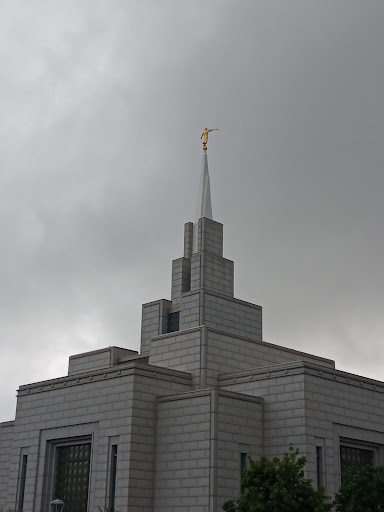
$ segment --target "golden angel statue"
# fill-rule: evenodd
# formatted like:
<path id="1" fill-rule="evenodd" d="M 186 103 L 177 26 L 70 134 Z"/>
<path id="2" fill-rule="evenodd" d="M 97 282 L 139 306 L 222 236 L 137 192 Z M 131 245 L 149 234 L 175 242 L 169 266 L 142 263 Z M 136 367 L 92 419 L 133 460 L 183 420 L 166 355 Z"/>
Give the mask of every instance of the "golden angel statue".
<path id="1" fill-rule="evenodd" d="M 211 129 L 205 128 L 201 136 L 201 139 L 203 139 L 203 149 L 206 150 L 207 150 L 207 147 L 206 147 L 208 140 L 208 133 L 214 131 L 218 131 L 218 129 Z"/>

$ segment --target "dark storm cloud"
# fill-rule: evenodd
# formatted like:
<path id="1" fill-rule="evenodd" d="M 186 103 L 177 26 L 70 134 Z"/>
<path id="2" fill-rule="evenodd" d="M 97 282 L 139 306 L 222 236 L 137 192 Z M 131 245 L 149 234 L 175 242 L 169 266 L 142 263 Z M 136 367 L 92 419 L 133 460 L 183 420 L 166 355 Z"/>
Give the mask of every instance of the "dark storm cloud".
<path id="1" fill-rule="evenodd" d="M 384 306 L 382 260 L 384 244 L 381 232 L 383 177 L 383 35 L 384 8 L 381 2 L 340 1 L 146 2 L 69 1 L 63 2 L 2 2 L 0 22 L 0 207 L 1 257 L 0 328 L 2 386 L 0 393 L 3 420 L 13 418 L 14 391 L 19 384 L 65 374 L 68 355 L 113 344 L 139 349 L 141 303 L 170 295 L 170 260 L 182 254 L 183 223 L 194 218 L 201 152 L 199 136 L 205 125 L 221 128 L 211 138 L 209 155 L 214 217 L 225 224 L 225 255 L 235 260 L 236 296 L 264 305 L 264 339 L 335 359 L 339 368 L 383 379 L 381 366 L 384 356 L 380 341 L 384 334 L 381 312 Z"/>

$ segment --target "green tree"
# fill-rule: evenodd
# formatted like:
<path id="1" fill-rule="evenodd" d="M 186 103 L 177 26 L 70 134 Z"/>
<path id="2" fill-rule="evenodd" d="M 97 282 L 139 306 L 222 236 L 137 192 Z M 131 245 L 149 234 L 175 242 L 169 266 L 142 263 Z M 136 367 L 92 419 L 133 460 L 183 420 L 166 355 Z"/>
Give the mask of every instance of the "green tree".
<path id="1" fill-rule="evenodd" d="M 323 488 L 315 490 L 311 484 L 311 480 L 304 478 L 305 457 L 298 457 L 299 451 L 290 447 L 290 451 L 281 460 L 277 458 L 270 460 L 265 457 L 255 461 L 249 458 L 249 467 L 243 470 L 241 482 L 242 492 L 238 499 L 225 502 L 222 509 L 227 512 L 326 512 L 331 510 L 332 505 Z"/>
<path id="2" fill-rule="evenodd" d="M 384 511 L 384 466 L 366 466 L 358 467 L 348 469 L 343 476 L 341 486 L 335 498 L 334 504 L 336 512 L 369 512 Z"/>

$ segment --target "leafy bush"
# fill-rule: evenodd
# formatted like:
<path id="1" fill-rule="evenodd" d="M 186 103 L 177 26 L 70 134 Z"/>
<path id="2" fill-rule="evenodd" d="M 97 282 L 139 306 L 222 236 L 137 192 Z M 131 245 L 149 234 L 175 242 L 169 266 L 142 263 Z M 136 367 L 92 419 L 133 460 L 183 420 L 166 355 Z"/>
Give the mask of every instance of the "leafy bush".
<path id="1" fill-rule="evenodd" d="M 241 485 L 242 490 L 241 495 L 238 499 L 225 502 L 222 509 L 227 512 L 329 512 L 333 506 L 323 488 L 316 490 L 312 487 L 311 480 L 304 478 L 305 457 L 298 457 L 299 451 L 290 447 L 290 451 L 281 460 L 277 458 L 272 460 L 262 457 L 255 462 L 249 457 L 249 467 L 243 470 Z"/>
<path id="2" fill-rule="evenodd" d="M 334 504 L 336 512 L 369 512 L 384 511 L 384 466 L 361 466 L 363 467 L 349 469 L 343 476 L 341 486 L 335 498 Z"/>

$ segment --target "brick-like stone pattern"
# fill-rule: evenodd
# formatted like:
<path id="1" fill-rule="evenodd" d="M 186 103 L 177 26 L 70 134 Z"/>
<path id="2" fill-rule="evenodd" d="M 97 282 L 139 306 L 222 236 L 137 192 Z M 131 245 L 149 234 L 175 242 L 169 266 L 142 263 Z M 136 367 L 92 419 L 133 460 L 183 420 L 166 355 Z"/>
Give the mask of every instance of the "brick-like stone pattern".
<path id="1" fill-rule="evenodd" d="M 7 506 L 7 491 L 9 484 L 8 477 L 9 479 L 9 470 L 13 449 L 14 421 L 8 422 L 0 423 L 0 510 L 6 510 Z"/>
<path id="2" fill-rule="evenodd" d="M 328 492 L 333 493 L 337 491 L 340 483 L 339 450 L 340 436 L 361 443 L 377 447 L 376 464 L 384 465 L 384 387 L 382 383 L 337 371 L 328 372 L 321 369 L 308 366 L 304 368 L 305 374 L 305 401 L 306 411 L 308 472 L 310 478 L 316 479 L 316 468 L 315 437 L 325 439 L 325 482 Z"/>
<path id="3" fill-rule="evenodd" d="M 157 419 L 158 423 L 156 451 L 156 490 L 154 512 L 205 512 L 222 510 L 222 505 L 226 500 L 238 496 L 240 488 L 240 454 L 245 448 L 250 456 L 257 458 L 262 454 L 263 438 L 263 401 L 257 398 L 211 389 L 159 399 Z"/>
<path id="4" fill-rule="evenodd" d="M 202 288 L 231 297 L 234 295 L 234 265 L 233 261 L 211 254 L 202 252 L 203 253 L 197 253 L 192 256 L 190 273 L 191 277 L 191 292 Z"/>
<path id="5" fill-rule="evenodd" d="M 217 409 L 218 413 L 217 430 L 217 487 L 216 491 L 217 499 L 217 512 L 221 511 L 223 503 L 240 495 L 240 478 L 241 474 L 240 463 L 240 453 L 246 453 L 256 461 L 263 453 L 263 403 L 262 399 L 237 394 L 218 392 L 217 397 Z"/>
<path id="6" fill-rule="evenodd" d="M 334 362 L 330 360 L 321 358 L 297 351 L 264 342 L 256 341 L 246 338 L 232 336 L 222 331 L 219 331 L 208 328 L 207 331 L 206 355 L 207 377 L 207 385 L 211 386 L 217 385 L 217 375 L 254 368 L 263 367 L 295 361 L 305 361 L 323 365 L 328 368 L 334 368 Z"/>
<path id="7" fill-rule="evenodd" d="M 145 304 L 142 307 L 141 339 L 141 345 L 140 352 L 145 353 L 150 351 L 151 343 L 151 339 L 153 336 L 157 336 L 166 332 L 167 330 L 167 320 L 168 310 L 172 305 L 171 301 L 163 299 Z"/>
<path id="8" fill-rule="evenodd" d="M 96 351 L 85 356 L 80 355 L 78 356 L 73 356 L 69 358 L 68 375 L 73 375 L 82 373 L 103 368 L 107 368 L 111 366 L 110 354 L 110 350 L 106 349 L 104 350 Z"/>
<path id="9" fill-rule="evenodd" d="M 291 443 L 307 457 L 306 476 L 315 481 L 317 477 L 316 462 L 316 446 L 320 439 L 324 450 L 324 469 L 323 480 L 328 492 L 332 495 L 338 490 L 340 483 L 339 447 L 342 440 L 346 439 L 363 447 L 374 447 L 376 452 L 376 464 L 384 464 L 384 411 L 382 406 L 384 397 L 384 383 L 375 381 L 311 363 L 299 361 L 245 372 L 241 372 L 219 377 L 219 385 L 230 390 L 262 397 L 264 401 L 264 437 L 265 455 L 270 456 L 282 456 Z"/>
<path id="10" fill-rule="evenodd" d="M 75 355 L 69 357 L 68 375 L 74 375 L 96 370 L 110 367 L 116 364 L 121 358 L 125 358 L 136 355 L 137 351 L 130 350 L 118 347 L 108 347 L 106 348 L 82 354 Z"/>
<path id="11" fill-rule="evenodd" d="M 156 468 L 156 484 L 154 512 L 209 512 L 209 480 L 210 458 L 211 418 L 211 392 L 203 394 L 188 394 L 159 399 L 157 419 Z"/>
<path id="12" fill-rule="evenodd" d="M 156 445 L 157 411 L 157 397 L 189 391 L 190 384 L 176 383 L 171 381 L 157 380 L 156 368 L 152 368 L 152 376 L 148 372 L 142 373 L 136 372 L 134 383 L 134 396 L 132 408 L 130 452 L 124 455 L 129 461 L 129 471 L 121 481 L 121 485 L 125 486 L 126 490 L 122 489 L 122 492 L 128 493 L 128 510 L 134 512 L 153 512 L 154 498 L 153 494 L 155 483 L 154 479 L 155 475 Z M 116 503 L 116 510 L 124 510 L 123 506 L 119 508 Z"/>
<path id="13" fill-rule="evenodd" d="M 190 372 L 193 377 L 193 384 L 198 386 L 200 375 L 200 362 L 201 340 L 201 329 L 197 328 L 185 332 L 177 333 L 173 333 L 153 338 L 151 350 L 149 358 L 149 364 L 181 371 Z"/>
<path id="14" fill-rule="evenodd" d="M 193 222 L 189 222 L 184 225 L 184 257 L 187 258 L 191 258 L 193 250 Z"/>
<path id="15" fill-rule="evenodd" d="M 200 325 L 200 291 L 183 294 L 180 306 L 180 330 L 189 329 Z"/>
<path id="16" fill-rule="evenodd" d="M 218 258 L 217 256 L 207 253 L 204 260 L 205 268 L 205 275 L 206 275 L 204 284 L 206 290 L 218 292 L 223 295 L 227 295 L 230 297 L 234 297 L 234 262 L 224 258 Z"/>
<path id="17" fill-rule="evenodd" d="M 207 218 L 201 218 L 198 222 L 197 252 L 206 252 L 222 257 L 223 255 L 223 226 L 222 224 Z"/>
<path id="18" fill-rule="evenodd" d="M 184 292 L 190 291 L 191 279 L 191 260 L 186 258 L 180 258 L 172 261 L 172 276 L 171 297 L 173 308 L 180 303 L 181 295 Z"/>
<path id="19" fill-rule="evenodd" d="M 137 423 L 152 409 L 148 422 L 155 428 L 153 422 L 156 396 L 173 392 L 177 389 L 181 392 L 190 389 L 190 379 L 187 375 L 162 369 L 151 369 L 147 366 L 132 364 L 108 370 L 103 375 L 97 372 L 76 379 L 68 377 L 45 382 L 40 385 L 25 386 L 20 389 L 17 408 L 16 419 L 12 428 L 12 451 L 8 469 L 9 477 L 5 497 L 1 496 L 0 503 L 5 503 L 5 508 L 14 509 L 17 490 L 21 448 L 28 448 L 28 463 L 23 512 L 33 512 L 41 509 L 44 498 L 42 477 L 46 447 L 50 439 L 72 439 L 89 433 L 92 425 L 93 446 L 91 468 L 90 497 L 89 510 L 96 510 L 106 504 L 109 437 L 119 436 L 116 505 L 116 509 L 126 509 L 128 505 L 128 478 L 131 474 L 130 469 L 133 454 L 137 448 L 132 446 L 133 441 L 132 434 L 138 430 Z M 150 505 L 144 507 L 142 503 L 129 509 L 136 512 L 152 510 Z M 141 375 L 151 380 L 151 387 L 141 384 Z M 6 443 L 3 427 L 0 431 L 0 443 Z M 142 438 L 150 445 L 154 438 L 154 431 L 151 436 Z M 140 424 L 142 434 L 146 425 Z M 147 496 L 147 503 L 151 502 L 152 496 Z M 133 442 L 139 443 L 136 437 Z M 150 449 L 154 453 L 153 445 Z"/>
<path id="20" fill-rule="evenodd" d="M 207 327 L 212 327 L 238 336 L 242 336 L 258 340 L 262 340 L 262 308 L 258 306 L 242 301 L 212 294 L 207 292 L 205 296 L 204 323 Z"/>
<path id="21" fill-rule="evenodd" d="M 234 377 L 226 376 L 219 380 L 220 386 L 235 392 L 248 394 L 252 396 L 264 398 L 264 455 L 272 457 L 281 457 L 288 450 L 290 443 L 299 448 L 301 452 L 305 453 L 306 444 L 305 415 L 304 376 L 301 369 L 289 370 L 282 365 L 283 368 L 273 371 L 262 370 L 253 372 L 244 372 Z"/>
<path id="22" fill-rule="evenodd" d="M 200 289 L 203 285 L 202 280 L 202 275 L 201 271 L 202 263 L 201 264 L 202 257 L 202 253 L 196 253 L 192 255 L 191 262 L 191 291 L 195 291 Z"/>
<path id="23" fill-rule="evenodd" d="M 233 262 L 223 258 L 223 225 L 208 219 L 199 219 L 197 236 L 197 253 L 193 253 L 194 226 L 190 223 L 185 224 L 184 257 L 174 261 L 172 275 L 172 301 L 160 300 L 143 305 L 141 353 L 114 347 L 70 357 L 69 376 L 20 387 L 15 421 L 0 424 L 0 509 L 15 509 L 22 454 L 29 454 L 23 512 L 35 512 L 46 508 L 52 496 L 44 495 L 44 486 L 57 440 L 92 439 L 92 451 L 89 511 L 108 506 L 108 478 L 112 443 L 118 445 L 115 509 L 133 512 L 218 512 L 225 500 L 238 495 L 240 480 L 240 453 L 247 453 L 255 458 L 262 454 L 281 457 L 292 443 L 307 457 L 306 475 L 316 481 L 316 445 L 322 445 L 324 453 L 324 482 L 329 493 L 335 493 L 340 483 L 339 445 L 346 440 L 374 449 L 376 464 L 384 464 L 384 384 L 335 370 L 333 361 L 268 343 L 262 341 L 262 307 L 233 298 Z M 179 311 L 180 331 L 167 334 L 167 315 Z"/>

